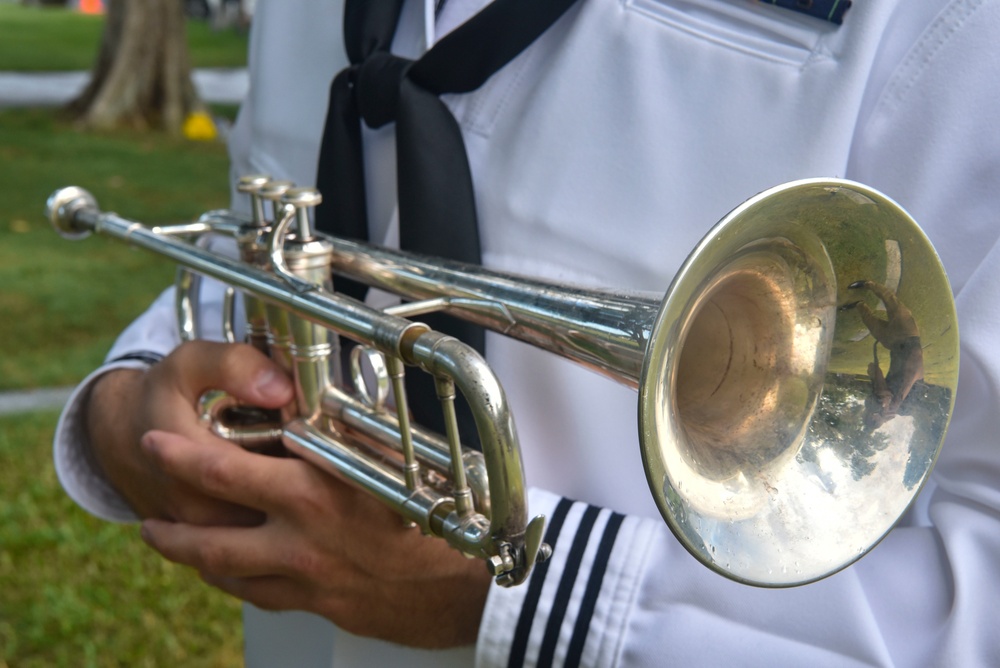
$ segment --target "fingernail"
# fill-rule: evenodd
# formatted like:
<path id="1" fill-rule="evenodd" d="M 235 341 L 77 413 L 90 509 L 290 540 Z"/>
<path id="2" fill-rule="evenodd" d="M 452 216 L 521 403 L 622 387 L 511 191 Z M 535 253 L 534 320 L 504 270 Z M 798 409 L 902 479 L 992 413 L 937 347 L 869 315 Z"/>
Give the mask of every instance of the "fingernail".
<path id="1" fill-rule="evenodd" d="M 268 400 L 283 400 L 287 398 L 291 389 L 288 382 L 287 378 L 280 373 L 273 369 L 269 368 L 256 375 L 255 389 L 261 398 Z"/>
<path id="2" fill-rule="evenodd" d="M 140 443 L 141 447 L 148 452 L 152 452 L 156 449 L 157 443 L 154 435 L 150 432 L 147 432 L 141 436 Z"/>

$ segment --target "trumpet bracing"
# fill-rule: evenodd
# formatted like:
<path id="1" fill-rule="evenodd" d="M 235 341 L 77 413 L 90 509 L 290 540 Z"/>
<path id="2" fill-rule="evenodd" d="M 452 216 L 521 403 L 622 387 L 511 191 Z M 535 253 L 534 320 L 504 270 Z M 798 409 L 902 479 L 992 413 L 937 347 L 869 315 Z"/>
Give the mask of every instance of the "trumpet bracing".
<path id="1" fill-rule="evenodd" d="M 778 588 L 808 583 L 840 570 L 864 555 L 893 527 L 929 476 L 946 433 L 957 383 L 958 345 L 956 318 L 949 283 L 931 244 L 906 212 L 886 196 L 860 184 L 830 178 L 786 183 L 749 199 L 720 221 L 694 249 L 662 299 L 558 285 L 319 234 L 308 216 L 320 193 L 262 176 L 247 176 L 238 185 L 251 198 L 251 216 L 211 210 L 192 223 L 152 228 L 100 210 L 91 194 L 77 187 L 61 188 L 47 202 L 48 219 L 66 237 L 98 232 L 163 255 L 178 263 L 177 312 L 183 338 L 198 337 L 199 277 L 207 275 L 243 292 L 246 340 L 283 365 L 296 381 L 297 406 L 275 417 L 211 392 L 202 401 L 216 432 L 251 449 L 264 449 L 278 439 L 289 451 L 367 490 L 424 531 L 485 562 L 500 585 L 523 583 L 534 563 L 550 553 L 542 538 L 544 517 L 528 517 L 525 481 L 513 417 L 497 377 L 477 351 L 410 318 L 433 311 L 445 311 L 577 362 L 639 391 L 639 442 L 649 488 L 669 528 L 689 552 L 714 571 L 743 583 Z M 444 417 L 444 435 L 411 424 L 402 378 L 407 368 L 433 374 Z M 397 294 L 401 305 L 378 311 L 335 291 L 338 276 Z M 454 414 L 454 399 L 460 392 L 472 409 L 482 453 L 463 447 Z M 210 233 L 232 236 L 240 252 L 236 260 L 212 251 L 202 242 Z M 354 341 L 346 374 L 340 369 L 339 337 Z M 228 297 L 223 327 L 233 341 L 239 329 Z M 878 357 L 879 345 L 888 350 L 888 371 Z"/>

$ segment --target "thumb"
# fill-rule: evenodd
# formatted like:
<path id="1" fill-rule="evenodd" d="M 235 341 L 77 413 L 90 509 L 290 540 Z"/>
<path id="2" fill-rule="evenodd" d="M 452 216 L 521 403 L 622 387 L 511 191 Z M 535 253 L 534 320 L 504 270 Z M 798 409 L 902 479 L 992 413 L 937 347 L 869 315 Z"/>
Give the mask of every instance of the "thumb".
<path id="1" fill-rule="evenodd" d="M 232 395 L 242 400 L 268 408 L 276 408 L 286 405 L 294 399 L 294 389 L 291 379 L 272 361 L 268 359 L 266 365 L 255 371 L 254 375 L 249 384 L 240 388 L 233 388 L 226 391 Z"/>
<path id="2" fill-rule="evenodd" d="M 178 347 L 170 357 L 171 366 L 185 395 L 194 400 L 208 390 L 221 390 L 241 401 L 266 408 L 276 408 L 286 405 L 294 399 L 294 387 L 292 381 L 279 365 L 251 345 L 243 344 L 227 344 L 203 341 L 194 341 Z"/>

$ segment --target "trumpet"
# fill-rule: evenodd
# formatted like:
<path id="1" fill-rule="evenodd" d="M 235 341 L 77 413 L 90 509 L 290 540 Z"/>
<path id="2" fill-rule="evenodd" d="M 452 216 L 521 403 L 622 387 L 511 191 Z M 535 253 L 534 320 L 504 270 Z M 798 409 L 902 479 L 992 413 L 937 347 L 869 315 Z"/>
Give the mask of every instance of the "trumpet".
<path id="1" fill-rule="evenodd" d="M 73 239 L 95 231 L 178 262 L 177 311 L 183 338 L 200 336 L 196 312 L 201 276 L 216 278 L 244 295 L 246 340 L 278 361 L 295 379 L 296 406 L 282 415 L 266 415 L 212 392 L 202 402 L 215 432 L 254 450 L 279 441 L 287 450 L 369 492 L 423 531 L 484 562 L 500 586 L 518 585 L 551 550 L 543 541 L 544 516 L 528 517 L 525 479 L 513 416 L 498 377 L 476 350 L 411 318 L 443 311 L 557 354 L 637 390 L 640 450 L 650 491 L 668 527 L 689 552 L 713 571 L 744 584 L 776 588 L 806 584 L 840 571 L 870 551 L 898 521 L 930 475 L 947 431 L 957 383 L 958 353 L 957 319 L 948 279 L 931 244 L 911 217 L 887 196 L 862 184 L 836 179 L 810 179 L 783 184 L 752 197 L 724 217 L 696 246 L 661 298 L 560 285 L 321 234 L 313 229 L 309 210 L 321 201 L 319 192 L 262 176 L 246 176 L 238 185 L 251 199 L 251 216 L 213 210 L 186 224 L 153 228 L 100 210 L 91 194 L 74 186 L 56 191 L 47 201 L 47 217 L 60 233 Z M 409 370 L 432 374 L 444 417 L 444 435 L 411 423 L 402 376 Z M 379 311 L 335 291 L 333 277 L 348 278 L 400 296 L 402 304 Z M 464 447 L 453 404 L 460 393 L 471 407 L 482 452 Z M 201 241 L 211 234 L 232 236 L 240 249 L 238 260 L 212 251 Z M 354 341 L 347 375 L 341 370 L 340 337 Z M 223 308 L 227 340 L 237 340 L 234 308 Z M 877 346 L 889 349 L 889 371 L 882 370 Z"/>

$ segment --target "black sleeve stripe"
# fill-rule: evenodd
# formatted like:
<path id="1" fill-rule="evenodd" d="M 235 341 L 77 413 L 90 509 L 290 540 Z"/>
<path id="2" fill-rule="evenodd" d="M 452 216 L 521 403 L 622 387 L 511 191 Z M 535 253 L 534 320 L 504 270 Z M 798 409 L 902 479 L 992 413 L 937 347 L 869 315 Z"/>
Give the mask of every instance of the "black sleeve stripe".
<path id="1" fill-rule="evenodd" d="M 605 527 L 591 571 L 590 577 L 580 607 L 564 665 L 567 668 L 573 668 L 579 666 L 597 600 L 606 571 L 612 550 L 624 517 L 618 513 L 612 513 Z"/>
<path id="2" fill-rule="evenodd" d="M 556 594 L 545 631 L 538 659 L 538 666 L 548 666 L 552 664 L 561 626 L 565 617 L 574 585 L 581 566 L 586 547 L 601 508 L 593 506 L 587 506 L 575 535 Z"/>
<path id="3" fill-rule="evenodd" d="M 148 351 L 135 351 L 137 352 L 128 353 L 107 361 L 106 364 L 110 364 L 125 361 L 138 361 L 143 362 L 151 366 L 161 361 L 164 356 L 160 354 Z"/>
<path id="4" fill-rule="evenodd" d="M 525 599 L 521 609 L 512 643 L 508 664 L 509 668 L 519 668 L 524 665 L 529 636 L 543 588 L 548 567 L 550 562 L 546 561 L 536 565 L 534 571 L 531 575 Z M 544 541 L 554 549 L 567 515 L 574 501 L 562 497 L 556 507 L 545 533 Z"/>

